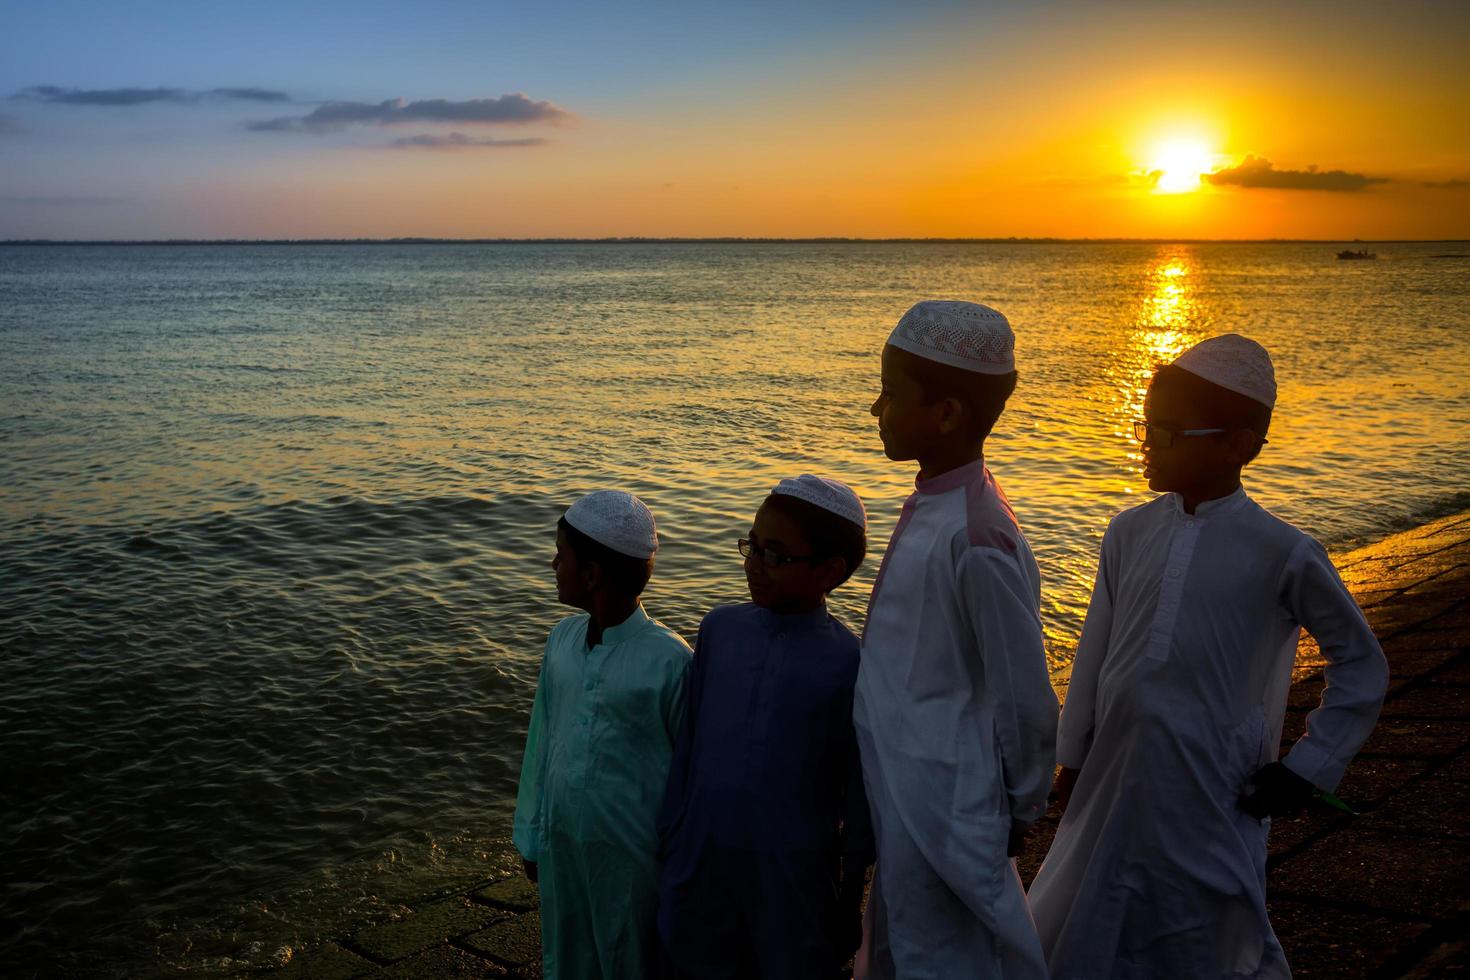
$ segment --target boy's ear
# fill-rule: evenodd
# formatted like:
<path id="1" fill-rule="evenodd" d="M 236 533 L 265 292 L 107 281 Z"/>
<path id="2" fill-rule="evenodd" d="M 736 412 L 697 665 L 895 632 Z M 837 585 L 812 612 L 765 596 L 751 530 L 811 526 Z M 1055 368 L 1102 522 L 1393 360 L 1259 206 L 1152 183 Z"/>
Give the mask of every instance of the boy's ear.
<path id="1" fill-rule="evenodd" d="M 1250 429 L 1234 429 L 1227 433 L 1226 444 L 1227 458 L 1231 464 L 1243 466 L 1252 461 L 1258 453 L 1262 442 L 1261 437 Z"/>
<path id="2" fill-rule="evenodd" d="M 844 580 L 847 571 L 846 562 L 843 558 L 834 556 L 825 559 L 815 566 L 823 584 L 823 593 L 830 593 Z"/>
<path id="3" fill-rule="evenodd" d="M 965 419 L 966 406 L 957 398 L 950 395 L 940 400 L 939 430 L 943 433 L 949 433 L 963 430 L 966 424 Z"/>

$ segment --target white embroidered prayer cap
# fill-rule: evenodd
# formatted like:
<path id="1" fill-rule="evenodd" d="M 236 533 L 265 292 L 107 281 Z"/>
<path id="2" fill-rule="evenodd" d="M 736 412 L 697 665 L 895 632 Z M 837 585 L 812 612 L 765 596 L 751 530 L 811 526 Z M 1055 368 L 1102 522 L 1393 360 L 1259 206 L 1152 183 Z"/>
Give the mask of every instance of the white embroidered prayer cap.
<path id="1" fill-rule="evenodd" d="M 591 493 L 576 501 L 564 514 L 567 524 L 613 551 L 635 558 L 651 558 L 657 551 L 658 544 L 654 518 L 647 506 L 635 496 L 624 491 L 604 490 Z"/>
<path id="2" fill-rule="evenodd" d="M 1258 343 L 1234 333 L 1206 339 L 1188 350 L 1174 361 L 1173 365 L 1217 385 L 1273 408 L 1277 392 L 1273 366 L 1267 350 Z"/>
<path id="3" fill-rule="evenodd" d="M 1002 313 L 987 306 L 963 301 L 921 301 L 905 313 L 888 338 L 888 344 L 928 360 L 979 373 L 1001 375 L 1015 371 L 1014 335 L 1007 319 Z"/>
<path id="4" fill-rule="evenodd" d="M 866 515 L 861 499 L 852 489 L 842 482 L 809 474 L 802 474 L 797 479 L 782 479 L 770 493 L 792 496 L 833 513 L 866 530 Z"/>

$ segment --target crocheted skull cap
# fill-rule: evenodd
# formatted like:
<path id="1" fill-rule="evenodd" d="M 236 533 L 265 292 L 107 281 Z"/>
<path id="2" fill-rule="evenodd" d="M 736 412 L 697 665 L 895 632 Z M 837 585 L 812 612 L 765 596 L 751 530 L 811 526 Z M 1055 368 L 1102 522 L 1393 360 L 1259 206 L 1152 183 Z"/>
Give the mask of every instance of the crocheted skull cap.
<path id="1" fill-rule="evenodd" d="M 564 516 L 568 524 L 599 543 L 621 554 L 636 558 L 650 558 L 656 553 L 658 544 L 654 518 L 647 506 L 635 496 L 624 491 L 603 490 L 591 493 L 578 500 L 566 511 Z"/>
<path id="2" fill-rule="evenodd" d="M 795 479 L 784 479 L 770 492 L 798 498 L 837 515 L 866 530 L 866 519 L 865 510 L 860 498 L 852 489 L 842 482 L 809 474 L 803 474 Z"/>
<path id="3" fill-rule="evenodd" d="M 1273 364 L 1266 349 L 1256 342 L 1237 334 L 1226 334 L 1205 340 L 1189 349 L 1174 361 L 1172 365 L 1217 385 L 1273 408 L 1277 393 Z"/>
<path id="4" fill-rule="evenodd" d="M 888 338 L 888 344 L 925 359 L 979 373 L 1001 375 L 1015 371 L 1014 335 L 1006 316 L 988 306 L 962 301 L 922 301 L 906 311 Z"/>

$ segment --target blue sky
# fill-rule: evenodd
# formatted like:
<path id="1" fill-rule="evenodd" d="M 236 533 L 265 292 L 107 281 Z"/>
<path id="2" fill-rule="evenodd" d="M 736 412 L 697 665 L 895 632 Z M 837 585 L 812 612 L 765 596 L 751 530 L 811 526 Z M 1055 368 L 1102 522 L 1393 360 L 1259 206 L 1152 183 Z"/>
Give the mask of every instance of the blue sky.
<path id="1" fill-rule="evenodd" d="M 80 3 L 0 2 L 0 237 L 307 237 L 419 235 L 786 234 L 1289 234 L 1453 232 L 1441 195 L 1408 189 L 1470 178 L 1469 96 L 1461 64 L 1470 39 L 1470 3 L 1087 3 L 1065 0 L 1020 4 L 842 2 L 706 4 L 281 3 Z M 1148 145 L 1172 133 L 1205 133 L 1218 166 L 1239 165 L 1249 154 L 1295 173 L 1316 165 L 1373 178 L 1357 196 L 1249 196 L 1262 215 L 1284 211 L 1283 223 L 1239 221 L 1240 188 L 1197 194 L 1189 207 L 1115 187 L 1150 168 Z M 307 125 L 324 103 L 349 103 L 345 125 Z M 547 106 L 511 120 L 511 96 Z M 1324 126 L 1324 104 L 1343 118 Z"/>

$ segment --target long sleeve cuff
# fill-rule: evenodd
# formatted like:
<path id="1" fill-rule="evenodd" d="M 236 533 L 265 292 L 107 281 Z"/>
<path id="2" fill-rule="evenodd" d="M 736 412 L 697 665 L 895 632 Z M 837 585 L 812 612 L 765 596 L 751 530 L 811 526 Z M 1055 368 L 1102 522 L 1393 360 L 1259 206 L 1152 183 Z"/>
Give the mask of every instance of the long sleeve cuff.
<path id="1" fill-rule="evenodd" d="M 1297 741 L 1282 761 L 1291 771 L 1312 783 L 1321 790 L 1328 792 L 1334 791 L 1345 772 L 1346 764 L 1315 745 L 1309 739 L 1304 738 Z"/>

